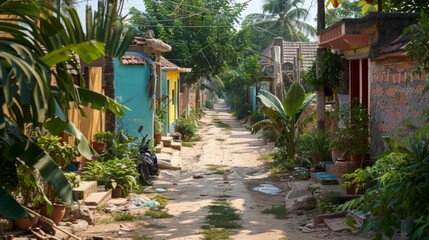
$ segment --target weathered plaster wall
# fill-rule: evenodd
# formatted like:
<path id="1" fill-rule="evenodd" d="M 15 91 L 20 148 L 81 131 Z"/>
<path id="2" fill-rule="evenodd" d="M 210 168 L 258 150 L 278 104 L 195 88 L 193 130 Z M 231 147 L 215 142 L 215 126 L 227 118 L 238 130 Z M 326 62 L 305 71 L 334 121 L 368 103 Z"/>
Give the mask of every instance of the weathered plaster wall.
<path id="1" fill-rule="evenodd" d="M 120 121 L 119 127 L 123 127 L 127 132 L 129 134 L 136 137 L 141 137 L 137 130 L 140 125 L 144 126 L 143 135 L 148 134 L 148 138 L 153 138 L 153 112 L 150 106 L 150 99 L 147 92 L 147 87 L 150 76 L 150 67 L 141 65 L 123 65 L 116 58 L 114 64 L 115 70 L 115 86 L 116 100 L 120 103 L 131 109 L 131 111 L 125 111 L 125 117 L 116 120 Z"/>
<path id="2" fill-rule="evenodd" d="M 425 85 L 424 79 L 412 74 L 414 68 L 410 58 L 406 57 L 398 57 L 394 58 L 388 58 L 370 62 L 370 119 L 371 141 L 372 153 L 377 154 L 382 152 L 387 148 L 381 137 L 385 136 L 396 137 L 398 133 L 406 134 L 411 130 L 410 126 L 415 125 L 419 126 L 423 123 L 416 119 L 429 105 L 429 94 L 422 95 L 422 91 Z"/>

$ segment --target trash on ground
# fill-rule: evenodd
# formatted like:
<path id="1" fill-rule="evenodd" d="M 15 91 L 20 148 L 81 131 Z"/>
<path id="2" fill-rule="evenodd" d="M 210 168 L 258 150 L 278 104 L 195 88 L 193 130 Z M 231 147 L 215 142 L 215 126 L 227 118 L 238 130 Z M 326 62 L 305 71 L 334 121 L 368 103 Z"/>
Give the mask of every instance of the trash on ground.
<path id="1" fill-rule="evenodd" d="M 280 193 L 282 191 L 279 188 L 271 184 L 261 184 L 253 188 L 254 191 L 256 191 L 264 193 L 270 195 L 276 195 Z"/>

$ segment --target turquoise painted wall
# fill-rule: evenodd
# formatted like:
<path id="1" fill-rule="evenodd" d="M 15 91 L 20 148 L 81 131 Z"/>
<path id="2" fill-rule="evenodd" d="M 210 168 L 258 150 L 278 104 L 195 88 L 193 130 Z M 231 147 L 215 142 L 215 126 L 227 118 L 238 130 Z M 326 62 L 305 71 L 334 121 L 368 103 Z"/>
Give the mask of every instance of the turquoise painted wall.
<path id="1" fill-rule="evenodd" d="M 162 104 L 167 112 L 166 113 L 164 116 L 163 123 L 163 135 L 166 136 L 169 131 L 168 130 L 168 104 L 168 98 L 165 100 L 164 100 Z M 166 75 L 166 72 L 162 71 L 161 72 L 161 79 L 162 83 L 161 87 L 162 91 L 162 96 L 168 96 L 168 87 Z"/>
<path id="2" fill-rule="evenodd" d="M 126 106 L 132 110 L 130 111 L 125 111 L 125 117 L 116 119 L 118 122 L 117 127 L 119 128 L 123 127 L 126 132 L 130 135 L 141 138 L 141 136 L 137 131 L 138 127 L 143 124 L 144 128 L 142 134 L 144 135 L 148 134 L 149 139 L 153 139 L 153 119 L 154 115 L 152 110 L 150 107 L 150 99 L 147 93 L 147 85 L 150 78 L 150 68 L 149 63 L 147 66 L 139 65 L 124 65 L 115 58 L 114 67 L 115 89 L 116 101 Z"/>

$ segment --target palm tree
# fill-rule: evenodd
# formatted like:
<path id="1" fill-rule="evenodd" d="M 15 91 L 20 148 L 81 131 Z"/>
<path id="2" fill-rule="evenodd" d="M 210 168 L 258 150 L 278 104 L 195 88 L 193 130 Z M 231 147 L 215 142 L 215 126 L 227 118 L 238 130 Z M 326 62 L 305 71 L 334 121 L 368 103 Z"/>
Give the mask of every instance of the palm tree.
<path id="1" fill-rule="evenodd" d="M 266 33 L 274 35 L 278 37 L 282 37 L 286 40 L 293 41 L 302 41 L 303 33 L 314 36 L 315 32 L 314 28 L 304 21 L 308 17 L 308 12 L 306 9 L 299 7 L 305 1 L 301 0 L 267 0 L 263 6 L 263 13 L 256 13 L 248 15 L 243 21 L 242 26 L 246 27 L 250 25 Z"/>
<path id="2" fill-rule="evenodd" d="M 122 37 L 124 26 L 122 20 L 113 18 L 111 6 L 99 5 L 98 10 L 93 17 L 91 9 L 87 10 L 87 32 L 85 36 L 76 11 L 71 8 L 66 8 L 67 16 L 51 5 L 37 0 L 0 0 L 0 69 L 1 86 L 0 97 L 2 108 L 0 114 L 0 189 L 0 207 L 0 214 L 13 218 L 28 216 L 12 194 L 20 180 L 17 176 L 17 165 L 24 166 L 32 171 L 36 171 L 42 178 L 56 189 L 55 195 L 68 204 L 73 202 L 72 188 L 59 168 L 48 154 L 31 138 L 25 134 L 26 127 L 30 125 L 34 128 L 43 128 L 55 135 L 64 132 L 76 138 L 77 150 L 88 159 L 97 154 L 91 148 L 83 135 L 67 118 L 66 112 L 72 103 L 83 112 L 83 106 L 90 104 L 92 108 L 111 111 L 123 116 L 123 107 L 109 98 L 83 87 L 76 86 L 68 69 L 71 67 L 81 75 L 76 54 L 83 60 L 88 63 L 105 55 L 115 57 L 122 56 L 134 36 L 134 31 L 130 30 Z M 55 77 L 56 85 L 50 84 Z"/>

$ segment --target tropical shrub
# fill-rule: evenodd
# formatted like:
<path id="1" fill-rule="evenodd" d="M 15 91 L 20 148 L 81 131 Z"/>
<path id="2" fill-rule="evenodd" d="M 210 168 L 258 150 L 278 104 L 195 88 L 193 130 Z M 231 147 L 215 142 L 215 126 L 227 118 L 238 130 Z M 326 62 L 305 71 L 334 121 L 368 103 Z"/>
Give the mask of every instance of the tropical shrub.
<path id="1" fill-rule="evenodd" d="M 87 33 L 84 32 L 76 11 L 72 8 L 56 9 L 50 4 L 35 0 L 3 0 L 0 5 L 0 13 L 2 40 L 0 44 L 1 80 L 3 89 L 0 93 L 2 104 L 0 116 L 0 185 L 0 206 L 9 206 L 0 208 L 0 213 L 7 217 L 14 218 L 26 217 L 28 215 L 12 194 L 22 181 L 16 172 L 20 162 L 30 169 L 34 169 L 39 177 L 53 186 L 56 190 L 55 195 L 69 205 L 73 202 L 72 187 L 51 157 L 29 136 L 24 134 L 27 126 L 30 125 L 34 128 L 43 128 L 53 135 L 58 135 L 63 132 L 75 137 L 77 150 L 85 157 L 89 158 L 96 153 L 91 149 L 86 138 L 67 118 L 67 110 L 74 106 L 83 112 L 83 106 L 90 106 L 95 109 L 109 110 L 115 114 L 123 115 L 123 107 L 111 99 L 88 89 L 84 86 L 76 86 L 70 68 L 77 71 L 81 75 L 77 57 L 89 63 L 103 56 L 118 57 L 122 56 L 134 36 L 133 29 L 125 33 L 122 20 L 113 16 L 116 14 L 112 5 L 105 6 L 101 0 L 97 13 L 93 15 L 91 9 L 88 9 Z"/>
<path id="2" fill-rule="evenodd" d="M 116 158 L 102 162 L 103 161 L 97 161 L 88 162 L 86 169 L 83 173 L 82 178 L 85 180 L 93 181 L 97 181 L 97 184 L 105 186 L 106 189 L 109 189 L 118 187 L 123 189 L 126 196 L 132 190 L 137 188 L 137 182 L 136 177 L 139 175 L 135 169 L 136 164 L 134 160 L 126 158 L 120 159 Z"/>
<path id="3" fill-rule="evenodd" d="M 196 133 L 197 129 L 197 125 L 196 120 L 189 118 L 184 118 L 182 117 L 176 120 L 175 128 L 175 131 L 181 134 L 183 141 L 188 142 Z"/>
<path id="4" fill-rule="evenodd" d="M 252 126 L 252 133 L 255 133 L 267 127 L 273 130 L 276 130 L 281 137 L 277 138 L 276 145 L 279 148 L 284 149 L 283 153 L 286 158 L 295 159 L 296 157 L 298 140 L 301 133 L 299 130 L 302 123 L 301 118 L 304 112 L 315 99 L 315 94 L 305 94 L 304 88 L 298 83 L 293 83 L 285 94 L 283 94 L 284 97 L 281 102 L 276 96 L 267 91 L 261 90 L 257 97 L 261 102 L 260 111 L 264 113 L 267 118 L 258 122 Z"/>
<path id="5" fill-rule="evenodd" d="M 369 215 L 368 220 L 365 222 L 364 231 L 377 231 L 377 239 L 382 239 L 383 234 L 388 237 L 392 237 L 396 231 L 401 228 L 401 220 L 409 220 L 411 223 L 411 229 L 408 237 L 415 239 L 426 239 L 429 234 L 429 207 L 427 203 L 429 196 L 429 140 L 426 135 L 415 134 L 409 144 L 404 144 L 387 137 L 383 138 L 391 149 L 391 150 L 380 155 L 374 165 L 363 169 L 359 169 L 352 173 L 344 176 L 349 180 L 343 185 L 346 187 L 353 185 L 359 188 L 366 188 L 366 193 L 359 198 L 348 202 L 341 206 L 342 209 L 358 209 Z"/>

